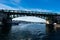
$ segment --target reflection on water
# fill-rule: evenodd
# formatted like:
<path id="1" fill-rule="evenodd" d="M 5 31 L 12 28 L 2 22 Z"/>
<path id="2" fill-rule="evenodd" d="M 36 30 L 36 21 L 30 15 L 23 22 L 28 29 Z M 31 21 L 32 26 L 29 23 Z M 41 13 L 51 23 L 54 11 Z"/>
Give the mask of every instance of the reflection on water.
<path id="1" fill-rule="evenodd" d="M 4 34 L 6 33 L 1 34 L 0 39 L 3 40 L 45 40 L 46 33 L 46 29 L 45 24 L 21 24 L 17 25 L 13 25 L 10 32 L 8 33 L 10 34 Z"/>

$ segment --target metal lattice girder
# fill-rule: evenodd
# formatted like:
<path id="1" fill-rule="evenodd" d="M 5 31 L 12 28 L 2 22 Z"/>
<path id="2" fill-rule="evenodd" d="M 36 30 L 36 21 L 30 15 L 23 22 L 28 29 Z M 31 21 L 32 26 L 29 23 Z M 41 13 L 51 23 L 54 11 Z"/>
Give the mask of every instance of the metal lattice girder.
<path id="1" fill-rule="evenodd" d="M 60 14 L 49 12 L 45 12 L 33 11 L 29 11 L 17 10 L 0 10 L 0 12 L 8 13 L 13 14 L 18 14 L 23 15 L 21 14 L 31 15 L 35 15 L 35 14 L 39 16 L 39 15 L 43 16 L 47 15 L 45 16 L 52 16 L 50 15 L 54 16 L 58 16 L 56 15 L 60 16 Z"/>

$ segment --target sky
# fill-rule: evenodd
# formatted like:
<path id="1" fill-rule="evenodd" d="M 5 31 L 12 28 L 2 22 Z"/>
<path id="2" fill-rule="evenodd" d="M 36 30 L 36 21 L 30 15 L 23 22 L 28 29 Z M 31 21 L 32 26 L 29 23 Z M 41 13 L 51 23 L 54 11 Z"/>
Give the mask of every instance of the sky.
<path id="1" fill-rule="evenodd" d="M 30 10 L 43 11 L 49 11 L 56 12 L 60 12 L 60 0 L 0 0 L 0 6 L 2 5 L 10 6 L 5 8 L 13 8 L 17 9 Z M 3 7 L 4 7 L 5 6 L 3 6 Z M 0 8 L 0 9 L 1 9 L 2 8 Z"/>

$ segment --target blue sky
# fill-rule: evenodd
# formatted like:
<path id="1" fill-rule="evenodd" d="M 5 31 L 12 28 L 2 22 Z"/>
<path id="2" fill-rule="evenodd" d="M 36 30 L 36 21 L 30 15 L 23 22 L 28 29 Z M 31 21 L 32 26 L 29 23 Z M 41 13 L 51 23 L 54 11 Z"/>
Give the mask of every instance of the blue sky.
<path id="1" fill-rule="evenodd" d="M 21 9 L 30 9 L 35 10 L 36 9 L 42 11 L 40 10 L 45 11 L 51 11 L 56 12 L 60 12 L 60 0 L 0 0 L 0 3 L 6 5 L 10 7 L 14 8 L 18 9 L 16 8 Z"/>

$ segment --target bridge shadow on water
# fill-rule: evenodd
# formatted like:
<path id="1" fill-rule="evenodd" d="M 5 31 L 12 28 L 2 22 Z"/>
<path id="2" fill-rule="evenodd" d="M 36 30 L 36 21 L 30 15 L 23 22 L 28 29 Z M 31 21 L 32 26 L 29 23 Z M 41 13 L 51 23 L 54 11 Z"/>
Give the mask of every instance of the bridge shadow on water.
<path id="1" fill-rule="evenodd" d="M 7 29 L 5 25 L 5 27 L 0 26 L 0 40 L 9 40 L 9 35 L 10 33 L 8 29 L 9 29 L 7 26 Z"/>
<path id="2" fill-rule="evenodd" d="M 21 34 L 18 34 L 18 32 L 16 34 L 15 33 L 12 34 L 11 31 L 9 32 L 9 30 L 8 30 L 9 28 L 7 28 L 6 27 L 0 30 L 0 40 L 20 40 L 20 38 L 19 39 L 17 37 L 15 37 L 16 35 L 18 36 L 18 35 L 21 35 Z M 57 30 L 49 33 L 49 34 L 47 34 L 48 36 L 43 38 L 42 40 L 60 40 L 60 28 L 58 28 Z M 36 35 L 31 36 L 34 38 L 32 40 L 41 40 L 39 38 L 36 37 Z M 31 35 L 30 33 L 29 35 Z M 13 35 L 15 35 L 13 36 Z M 21 31 L 20 31 L 21 32 Z M 25 34 L 26 34 L 26 33 Z M 18 34 L 18 35 L 17 34 Z M 14 37 L 14 38 L 13 38 Z"/>
<path id="3" fill-rule="evenodd" d="M 12 35 L 10 34 L 10 32 L 8 32 L 9 30 L 7 30 L 7 28 L 4 28 L 0 31 L 0 40 L 17 40 L 17 37 L 16 37 L 13 39 Z M 60 28 L 57 29 L 56 32 L 55 31 L 54 32 L 50 32 L 49 34 L 47 34 L 48 36 L 46 38 L 42 39 L 42 40 L 60 40 Z M 41 40 L 39 38 L 35 38 L 35 36 L 33 36 L 34 37 L 33 40 Z M 17 35 L 16 33 L 15 35 Z M 12 36 L 12 39 L 11 39 Z M 5 30 L 6 29 L 6 30 Z M 18 39 L 19 40 L 19 39 Z"/>
<path id="4" fill-rule="evenodd" d="M 46 40 L 60 40 L 60 28 L 55 31 L 57 32 L 52 32 L 48 34 L 47 33 L 48 37 L 47 35 Z"/>

